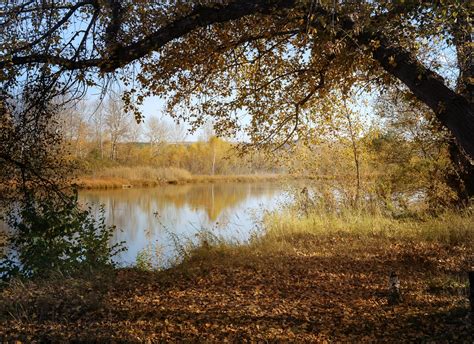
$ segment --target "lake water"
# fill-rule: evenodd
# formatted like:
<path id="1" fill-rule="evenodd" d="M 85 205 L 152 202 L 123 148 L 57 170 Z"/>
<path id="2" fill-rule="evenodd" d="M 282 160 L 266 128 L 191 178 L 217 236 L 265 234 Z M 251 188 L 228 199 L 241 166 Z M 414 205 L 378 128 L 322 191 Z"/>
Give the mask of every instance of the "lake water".
<path id="1" fill-rule="evenodd" d="M 177 255 L 180 245 L 190 240 L 196 242 L 200 233 L 205 231 L 225 240 L 244 242 L 254 233 L 261 231 L 261 221 L 265 212 L 273 210 L 289 199 L 288 184 L 281 182 L 255 183 L 226 183 L 204 184 L 170 185 L 154 188 L 107 190 L 85 190 L 80 192 L 79 201 L 89 203 L 98 214 L 98 204 L 104 204 L 106 223 L 118 227 L 113 237 L 113 242 L 124 241 L 128 249 L 115 258 L 122 265 L 135 264 L 139 252 L 147 252 L 154 257 L 159 257 L 159 264 L 164 264 Z"/>

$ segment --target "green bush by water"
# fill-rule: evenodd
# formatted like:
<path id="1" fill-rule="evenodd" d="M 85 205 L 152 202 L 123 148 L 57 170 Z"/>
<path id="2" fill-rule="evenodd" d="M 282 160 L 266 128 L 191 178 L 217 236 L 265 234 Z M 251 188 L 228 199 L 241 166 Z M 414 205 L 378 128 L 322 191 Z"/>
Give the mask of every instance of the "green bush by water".
<path id="1" fill-rule="evenodd" d="M 77 194 L 75 194 L 65 200 L 61 200 L 49 198 L 32 201 L 8 213 L 7 222 L 11 230 L 0 265 L 0 274 L 5 280 L 13 276 L 34 277 L 54 271 L 59 271 L 63 273 L 71 273 L 86 269 L 90 269 L 114 266 L 113 257 L 125 249 L 122 242 L 111 246 L 109 242 L 115 230 L 115 226 L 107 226 L 105 222 L 104 209 L 101 208 L 99 218 L 94 218 L 90 208 L 83 210 L 78 203 Z"/>

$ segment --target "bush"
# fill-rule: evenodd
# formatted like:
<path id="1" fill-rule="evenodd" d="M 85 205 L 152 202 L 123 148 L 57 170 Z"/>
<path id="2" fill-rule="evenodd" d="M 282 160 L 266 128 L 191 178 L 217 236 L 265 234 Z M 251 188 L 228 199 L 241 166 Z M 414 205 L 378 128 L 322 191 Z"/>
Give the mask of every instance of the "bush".
<path id="1" fill-rule="evenodd" d="M 71 273 L 86 269 L 106 267 L 114 265 L 112 257 L 125 249 L 122 242 L 114 245 L 109 244 L 110 239 L 116 227 L 105 225 L 104 209 L 101 207 L 98 219 L 94 218 L 90 208 L 83 210 L 77 202 L 77 193 L 65 200 L 49 199 L 32 201 L 13 210 L 7 215 L 7 222 L 11 230 L 10 234 L 6 243 L 6 249 L 0 263 L 0 275 L 4 280 L 16 275 L 27 277 L 32 277 L 52 271 L 59 271 L 63 273 Z"/>

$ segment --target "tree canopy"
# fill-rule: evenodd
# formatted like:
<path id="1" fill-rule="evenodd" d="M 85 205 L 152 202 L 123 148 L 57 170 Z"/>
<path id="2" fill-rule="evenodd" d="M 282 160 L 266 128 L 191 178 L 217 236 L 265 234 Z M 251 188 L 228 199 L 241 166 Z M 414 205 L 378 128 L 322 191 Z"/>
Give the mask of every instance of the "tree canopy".
<path id="1" fill-rule="evenodd" d="M 472 107 L 472 30 L 469 1 L 346 1 L 302 0 L 184 1 L 162 2 L 101 0 L 71 1 L 33 1 L 2 4 L 1 15 L 2 35 L 0 65 L 4 99 L 16 99 L 21 93 L 31 105 L 58 98 L 69 99 L 83 96 L 87 87 L 105 85 L 112 79 L 120 81 L 127 89 L 124 99 L 129 110 L 134 110 L 139 118 L 138 106 L 150 95 L 165 95 L 171 113 L 200 126 L 208 115 L 214 118 L 218 133 L 230 133 L 244 126 L 254 141 L 283 143 L 290 138 L 303 140 L 314 135 L 317 122 L 329 117 L 337 100 L 347 96 L 357 87 L 367 89 L 397 87 L 406 88 L 431 109 L 439 121 L 450 131 L 467 154 L 474 158 L 474 115 Z M 459 77 L 455 84 L 443 79 L 441 71 L 446 67 L 430 57 L 439 46 L 456 48 L 456 66 L 447 66 L 452 71 L 458 69 Z M 249 115 L 249 125 L 241 121 L 244 115 Z"/>

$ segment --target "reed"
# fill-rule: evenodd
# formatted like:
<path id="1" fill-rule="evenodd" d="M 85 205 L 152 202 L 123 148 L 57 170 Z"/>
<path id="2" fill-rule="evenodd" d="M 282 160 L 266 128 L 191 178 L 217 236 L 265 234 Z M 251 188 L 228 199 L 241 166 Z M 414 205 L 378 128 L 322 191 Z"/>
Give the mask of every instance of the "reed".
<path id="1" fill-rule="evenodd" d="M 266 227 L 265 240 L 273 240 L 300 235 L 304 233 L 322 237 L 338 235 L 349 236 L 360 239 L 368 237 L 391 240 L 415 240 L 433 242 L 454 245 L 469 243 L 474 243 L 474 214 L 471 209 L 461 212 L 447 211 L 436 216 L 425 216 L 418 218 L 403 218 L 399 219 L 385 215 L 379 212 L 375 213 L 346 209 L 335 212 L 324 212 L 316 211 L 303 216 L 291 210 L 270 214 L 265 219 Z"/>
<path id="2" fill-rule="evenodd" d="M 186 170 L 178 168 L 155 168 L 147 166 L 139 166 L 135 167 L 111 167 L 96 171 L 92 175 L 80 176 L 75 182 L 80 188 L 91 189 L 121 188 L 125 185 L 130 185 L 136 187 L 156 186 L 161 184 L 173 182 L 183 182 L 191 178 L 191 174 Z"/>
<path id="3" fill-rule="evenodd" d="M 79 188 L 86 189 L 105 189 L 120 188 L 126 185 L 130 185 L 134 187 L 151 187 L 163 184 L 209 183 L 220 182 L 260 182 L 293 179 L 299 179 L 308 178 L 307 176 L 297 175 L 265 174 L 231 175 L 193 175 L 188 171 L 184 169 L 171 167 L 169 168 L 154 168 L 149 166 L 125 167 L 110 167 L 99 170 L 89 175 L 79 176 L 75 181 Z"/>

